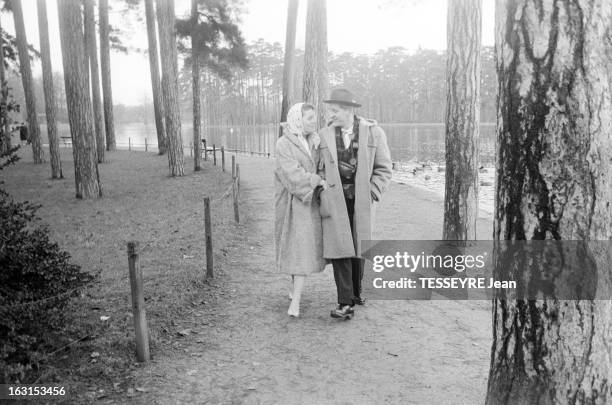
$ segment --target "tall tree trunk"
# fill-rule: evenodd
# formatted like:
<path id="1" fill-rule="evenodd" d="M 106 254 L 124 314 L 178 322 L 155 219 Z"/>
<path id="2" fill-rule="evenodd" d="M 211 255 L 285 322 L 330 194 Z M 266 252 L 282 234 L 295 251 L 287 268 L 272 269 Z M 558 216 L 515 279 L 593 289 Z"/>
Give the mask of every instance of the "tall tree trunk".
<path id="1" fill-rule="evenodd" d="M 11 3 L 15 27 L 17 44 L 19 57 L 20 71 L 23 86 L 27 112 L 28 132 L 32 147 L 34 163 L 44 163 L 44 153 L 42 147 L 40 132 L 36 111 L 36 105 L 34 93 L 32 75 L 28 50 L 28 46 L 23 15 L 21 0 L 12 0 Z"/>
<path id="2" fill-rule="evenodd" d="M 102 84 L 104 116 L 104 124 L 106 135 L 106 151 L 112 151 L 116 150 L 116 141 L 114 123 L 113 101 L 111 79 L 110 54 L 109 31 L 108 0 L 99 0 L 99 14 L 100 56 L 101 78 Z"/>
<path id="3" fill-rule="evenodd" d="M 480 85 L 481 9 L 481 0 L 448 0 L 447 27 L 446 103 L 445 126 L 446 163 L 443 240 L 476 240 L 476 223 L 478 211 L 478 156 L 480 111 Z"/>
<path id="4" fill-rule="evenodd" d="M 97 153 L 98 163 L 104 163 L 105 143 L 104 116 L 100 90 L 100 80 L 97 50 L 97 45 L 95 27 L 94 5 L 93 0 L 84 0 L 84 27 L 87 41 L 85 49 L 89 60 L 90 73 L 92 93 L 94 125 L 96 137 Z"/>
<path id="5" fill-rule="evenodd" d="M 98 170 L 95 136 L 92 113 L 91 100 L 88 89 L 85 72 L 85 64 L 86 56 L 83 35 L 83 22 L 81 12 L 80 2 L 72 0 L 58 0 L 58 11 L 64 75 L 69 121 L 72 141 L 75 173 L 76 197 L 85 199 L 101 197 L 102 193 Z"/>
<path id="6" fill-rule="evenodd" d="M 326 0 L 308 0 L 305 46 L 303 81 L 303 100 L 317 106 L 319 127 L 325 126 L 325 107 L 323 101 L 327 96 L 328 90 L 328 83 L 327 60 L 328 57 Z"/>
<path id="7" fill-rule="evenodd" d="M 496 3 L 496 57 L 499 86 L 497 118 L 497 180 L 494 236 L 495 240 L 610 240 L 612 236 L 612 141 L 609 130 L 612 126 L 611 78 L 608 55 L 612 55 L 612 3 L 607 0 L 503 0 Z M 610 338 L 612 305 L 609 286 L 604 300 L 517 300 L 496 298 L 493 303 L 493 340 L 486 404 L 612 404 L 612 349 Z M 592 252 L 597 273 L 606 276 L 597 282 L 609 281 L 610 249 L 606 252 Z M 559 266 L 557 277 L 565 277 L 569 270 Z M 514 279 L 521 279 L 523 275 L 518 268 Z"/>
<path id="8" fill-rule="evenodd" d="M 193 130 L 194 164 L 194 171 L 201 171 L 201 116 L 200 93 L 200 72 L 197 37 L 196 35 L 199 18 L 198 15 L 198 0 L 191 0 L 191 4 L 192 34 L 191 38 L 192 52 L 192 82 L 193 104 Z"/>
<path id="9" fill-rule="evenodd" d="M 289 0 L 287 16 L 287 20 L 285 46 L 282 86 L 282 100 L 280 122 L 286 122 L 288 111 L 291 105 L 292 100 L 291 99 L 294 89 L 293 89 L 295 65 L 295 54 L 296 26 L 299 0 Z M 282 136 L 282 126 L 279 127 L 279 136 Z"/>
<path id="10" fill-rule="evenodd" d="M 179 106 L 178 87 L 177 47 L 176 38 L 175 23 L 174 0 L 157 0 L 157 11 L 160 47 L 160 54 L 165 56 L 161 58 L 162 66 L 162 96 L 165 115 L 165 120 L 167 140 L 169 167 L 171 176 L 184 176 L 184 163 L 180 116 Z"/>
<path id="11" fill-rule="evenodd" d="M 43 83 L 45 99 L 45 107 L 47 126 L 47 132 L 49 144 L 51 170 L 53 179 L 59 179 L 63 178 L 60 155 L 59 140 L 56 118 L 57 105 L 55 97 L 55 92 L 53 80 L 53 74 L 51 62 L 48 24 L 46 0 L 38 0 L 37 4 L 41 57 L 43 76 Z"/>
<path id="12" fill-rule="evenodd" d="M 148 41 L 148 49 L 153 98 L 153 102 L 158 144 L 158 151 L 160 155 L 166 154 L 166 147 L 167 139 L 164 122 L 164 116 L 162 94 L 160 79 L 158 47 L 157 40 L 155 10 L 153 0 L 145 0 L 146 21 Z"/>
<path id="13" fill-rule="evenodd" d="M 0 140 L 0 153 L 4 153 L 11 149 L 11 130 L 9 121 L 8 106 L 8 93 L 9 95 L 8 85 L 6 79 L 6 75 L 4 61 L 4 37 L 2 34 L 3 31 L 0 23 L 0 113 L 2 137 Z"/>

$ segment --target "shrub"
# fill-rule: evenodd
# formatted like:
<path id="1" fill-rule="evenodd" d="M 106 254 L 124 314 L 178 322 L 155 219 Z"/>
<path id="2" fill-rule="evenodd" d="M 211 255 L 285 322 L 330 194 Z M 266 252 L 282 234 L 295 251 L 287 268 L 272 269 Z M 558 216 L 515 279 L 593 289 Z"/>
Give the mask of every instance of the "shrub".
<path id="1" fill-rule="evenodd" d="M 72 297 L 78 294 L 80 289 L 93 280 L 93 275 L 82 272 L 79 266 L 70 263 L 70 255 L 50 240 L 48 229 L 40 223 L 40 219 L 36 216 L 37 206 L 28 202 L 15 202 L 4 190 L 0 189 L 0 341 L 2 345 L 0 349 L 0 383 L 15 382 L 22 382 L 29 369 L 43 357 L 43 352 L 52 336 L 63 329 L 67 316 L 67 305 Z"/>

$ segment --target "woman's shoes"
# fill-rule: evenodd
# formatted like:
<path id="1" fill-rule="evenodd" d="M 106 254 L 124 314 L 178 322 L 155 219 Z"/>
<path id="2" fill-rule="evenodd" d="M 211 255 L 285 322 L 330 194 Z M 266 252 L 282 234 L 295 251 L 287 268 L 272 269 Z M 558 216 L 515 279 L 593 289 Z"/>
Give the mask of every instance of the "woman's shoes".
<path id="1" fill-rule="evenodd" d="M 287 312 L 288 315 L 292 318 L 298 318 L 299 316 L 299 310 L 295 311 L 292 310 L 291 307 L 290 307 Z"/>

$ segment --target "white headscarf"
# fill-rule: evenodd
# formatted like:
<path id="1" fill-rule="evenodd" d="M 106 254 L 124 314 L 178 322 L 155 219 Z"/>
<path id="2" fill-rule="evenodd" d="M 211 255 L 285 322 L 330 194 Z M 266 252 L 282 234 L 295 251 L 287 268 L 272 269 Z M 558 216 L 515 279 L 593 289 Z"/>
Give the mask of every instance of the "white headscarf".
<path id="1" fill-rule="evenodd" d="M 287 116 L 287 121 L 285 127 L 287 131 L 296 135 L 304 135 L 304 131 L 302 115 L 302 107 L 304 103 L 300 102 L 293 105 L 289 110 Z"/>

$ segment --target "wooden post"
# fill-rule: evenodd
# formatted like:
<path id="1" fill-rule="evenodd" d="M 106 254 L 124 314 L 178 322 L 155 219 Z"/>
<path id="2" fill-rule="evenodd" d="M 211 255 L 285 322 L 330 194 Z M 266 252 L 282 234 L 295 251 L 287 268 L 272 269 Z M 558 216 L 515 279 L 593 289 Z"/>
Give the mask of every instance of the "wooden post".
<path id="1" fill-rule="evenodd" d="M 210 200 L 207 196 L 205 199 L 204 197 L 205 213 L 205 222 L 206 256 L 207 267 L 206 270 L 206 278 L 214 278 L 213 269 L 213 261 L 212 238 L 212 230 L 210 210 Z"/>
<path id="2" fill-rule="evenodd" d="M 194 149 L 193 141 L 190 141 L 190 157 L 193 157 L 193 153 Z"/>
<path id="3" fill-rule="evenodd" d="M 145 138 L 145 152 L 149 151 L 148 150 L 148 141 L 146 136 Z"/>
<path id="4" fill-rule="evenodd" d="M 224 146 L 222 146 L 221 149 L 222 168 L 222 171 L 225 172 L 225 161 Z"/>
<path id="5" fill-rule="evenodd" d="M 216 147 L 214 143 L 213 146 L 213 163 L 216 167 Z"/>
<path id="6" fill-rule="evenodd" d="M 239 164 L 236 164 L 236 173 L 238 193 L 239 193 L 240 189 L 240 175 Z"/>
<path id="7" fill-rule="evenodd" d="M 234 215 L 236 223 L 239 223 L 239 214 L 238 197 L 238 193 L 237 178 L 234 178 L 232 182 L 233 205 L 234 211 Z"/>
<path id="8" fill-rule="evenodd" d="M 129 148 L 129 151 L 131 151 L 131 138 L 128 138 L 129 147 L 128 145 Z"/>
<path id="9" fill-rule="evenodd" d="M 232 156 L 232 179 L 235 179 L 236 177 L 236 158 L 235 154 L 233 155 Z"/>
<path id="10" fill-rule="evenodd" d="M 203 144 L 204 156 L 204 160 L 207 161 L 207 148 L 206 139 L 204 139 L 202 140 Z"/>
<path id="11" fill-rule="evenodd" d="M 133 315 L 135 329 L 136 349 L 138 361 L 143 362 L 148 362 L 150 358 L 148 329 L 146 319 L 145 304 L 143 290 L 142 272 L 139 265 L 138 242 L 132 241 L 127 243 L 128 255 L 129 272 L 131 291 Z"/>

